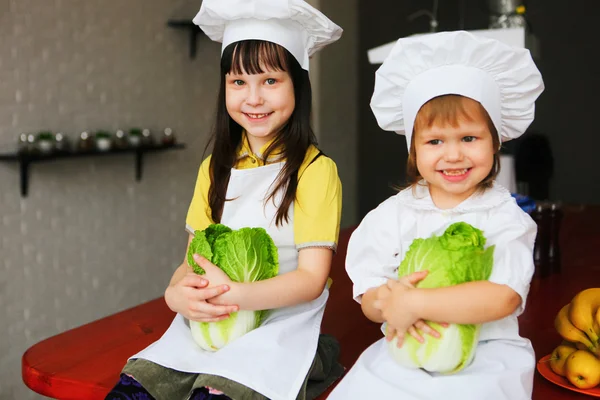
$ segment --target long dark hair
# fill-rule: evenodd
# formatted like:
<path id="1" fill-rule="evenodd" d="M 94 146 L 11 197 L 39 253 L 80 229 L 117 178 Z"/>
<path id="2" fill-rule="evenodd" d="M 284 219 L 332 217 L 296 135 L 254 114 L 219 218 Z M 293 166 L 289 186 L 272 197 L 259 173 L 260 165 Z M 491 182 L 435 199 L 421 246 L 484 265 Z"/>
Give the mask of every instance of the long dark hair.
<path id="1" fill-rule="evenodd" d="M 210 164 L 210 174 L 211 182 L 208 197 L 212 220 L 217 223 L 221 221 L 224 203 L 234 199 L 225 199 L 231 170 L 235 165 L 237 157 L 237 150 L 241 143 L 243 130 L 228 114 L 225 101 L 225 91 L 226 75 L 231 72 L 238 74 L 244 73 L 253 74 L 264 73 L 263 68 L 274 71 L 287 71 L 292 78 L 295 100 L 295 108 L 289 119 L 271 144 L 267 148 L 262 156 L 265 161 L 273 151 L 281 149 L 285 164 L 278 175 L 272 190 L 267 199 L 274 201 L 275 194 L 280 190 L 285 190 L 282 201 L 277 211 L 275 220 L 278 227 L 289 220 L 289 208 L 295 199 L 298 180 L 298 171 L 304 160 L 306 152 L 311 144 L 316 144 L 316 139 L 310 123 L 310 118 L 312 103 L 312 92 L 308 72 L 302 68 L 293 56 L 281 46 L 270 42 L 258 40 L 245 40 L 228 45 L 223 52 L 221 60 L 221 78 L 217 104 L 216 120 L 211 138 L 206 149 L 214 142 Z"/>

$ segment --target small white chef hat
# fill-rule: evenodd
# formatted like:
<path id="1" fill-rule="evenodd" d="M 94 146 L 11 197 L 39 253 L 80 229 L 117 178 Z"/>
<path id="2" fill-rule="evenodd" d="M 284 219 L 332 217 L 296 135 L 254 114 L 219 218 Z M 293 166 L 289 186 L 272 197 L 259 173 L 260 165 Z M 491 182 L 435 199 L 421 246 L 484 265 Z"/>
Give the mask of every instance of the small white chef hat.
<path id="1" fill-rule="evenodd" d="M 342 29 L 334 23 L 318 10 L 301 0 L 203 0 L 201 7 L 193 22 L 201 28 L 208 37 L 217 42 L 222 42 L 222 50 L 232 43 L 244 40 L 262 40 L 278 44 L 288 50 L 296 59 L 304 70 L 309 70 L 309 58 L 316 52 L 327 45 L 336 41 L 341 37 Z"/>
<path id="2" fill-rule="evenodd" d="M 390 53 L 376 73 L 375 87 L 371 102 L 371 108 L 381 128 L 406 136 L 409 149 L 415 119 L 418 112 L 425 103 L 438 96 L 452 94 L 468 97 L 479 102 L 488 113 L 500 137 L 501 143 L 521 136 L 534 119 L 535 101 L 544 89 L 542 78 L 528 50 L 509 46 L 497 40 L 475 35 L 465 31 L 453 31 L 399 39 Z"/>

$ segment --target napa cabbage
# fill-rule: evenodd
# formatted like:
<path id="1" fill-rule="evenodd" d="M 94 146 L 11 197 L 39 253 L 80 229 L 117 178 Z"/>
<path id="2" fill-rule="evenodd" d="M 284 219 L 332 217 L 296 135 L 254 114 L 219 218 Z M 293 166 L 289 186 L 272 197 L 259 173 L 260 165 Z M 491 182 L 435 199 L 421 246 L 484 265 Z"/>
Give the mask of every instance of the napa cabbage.
<path id="1" fill-rule="evenodd" d="M 484 249 L 486 241 L 482 231 L 464 222 L 457 222 L 448 227 L 442 235 L 414 239 L 398 269 L 398 276 L 402 277 L 421 270 L 429 270 L 428 275 L 415 286 L 418 288 L 435 288 L 451 286 L 472 281 L 487 280 L 492 273 L 494 245 Z M 395 338 L 387 344 L 394 359 L 403 366 L 414 368 L 422 368 L 430 372 L 455 373 L 465 368 L 472 361 L 477 344 L 481 325 L 472 324 L 450 324 L 446 329 L 437 323 L 427 322 L 442 335 L 438 338 L 427 335 L 422 335 L 425 340 L 422 344 L 407 333 L 401 348 L 397 347 Z"/>
<path id="2" fill-rule="evenodd" d="M 204 230 L 196 231 L 188 249 L 187 262 L 197 274 L 203 275 L 205 271 L 192 259 L 194 254 L 201 255 L 223 270 L 232 281 L 248 283 L 272 278 L 278 274 L 279 266 L 277 248 L 265 229 L 245 227 L 237 230 L 233 230 L 222 224 L 212 224 Z M 216 322 L 206 322 L 190 321 L 190 327 L 193 339 L 202 349 L 209 351 L 215 351 L 259 326 L 263 321 L 267 314 L 266 310 L 255 311 L 241 310 L 230 314 L 229 318 Z"/>

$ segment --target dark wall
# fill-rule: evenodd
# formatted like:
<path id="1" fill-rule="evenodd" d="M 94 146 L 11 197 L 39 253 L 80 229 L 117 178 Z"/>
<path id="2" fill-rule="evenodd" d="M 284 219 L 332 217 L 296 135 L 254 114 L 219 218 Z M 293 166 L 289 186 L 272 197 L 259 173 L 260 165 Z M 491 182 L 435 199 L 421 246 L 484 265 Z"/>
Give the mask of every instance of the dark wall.
<path id="1" fill-rule="evenodd" d="M 578 0 L 568 2 L 553 0 L 535 0 L 529 2 L 530 18 L 533 28 L 541 43 L 541 58 L 538 64 L 544 78 L 546 88 L 536 105 L 536 118 L 529 130 L 548 135 L 555 160 L 555 174 L 551 184 L 551 197 L 558 200 L 583 203 L 600 203 L 600 169 L 597 164 L 599 148 L 596 144 L 600 135 L 600 128 L 598 122 L 598 113 L 600 85 L 600 69 L 597 62 L 598 41 L 600 37 L 598 26 L 600 11 L 600 1 Z"/>
<path id="2" fill-rule="evenodd" d="M 528 18 L 541 46 L 541 57 L 537 64 L 544 78 L 546 88 L 536 104 L 536 119 L 530 128 L 530 132 L 538 132 L 548 138 L 554 156 L 555 173 L 550 182 L 550 199 L 569 202 L 600 203 L 600 168 L 591 164 L 597 159 L 599 130 L 595 117 L 598 102 L 593 97 L 600 88 L 600 68 L 592 62 L 592 46 L 596 47 L 600 37 L 595 16 L 600 15 L 600 2 L 579 0 L 568 2 L 553 0 L 529 0 L 527 4 Z M 369 106 L 374 84 L 374 76 L 378 66 L 368 64 L 367 50 L 411 34 L 429 31 L 428 17 L 421 17 L 409 22 L 406 17 L 424 6 L 431 7 L 431 2 L 419 0 L 360 0 L 359 101 L 359 212 L 361 217 L 395 192 L 392 186 L 404 183 L 407 150 L 404 137 L 381 130 L 378 126 Z M 438 12 L 439 31 L 461 29 L 486 29 L 488 23 L 487 0 L 441 0 Z M 507 147 L 513 151 L 518 150 L 520 139 Z"/>

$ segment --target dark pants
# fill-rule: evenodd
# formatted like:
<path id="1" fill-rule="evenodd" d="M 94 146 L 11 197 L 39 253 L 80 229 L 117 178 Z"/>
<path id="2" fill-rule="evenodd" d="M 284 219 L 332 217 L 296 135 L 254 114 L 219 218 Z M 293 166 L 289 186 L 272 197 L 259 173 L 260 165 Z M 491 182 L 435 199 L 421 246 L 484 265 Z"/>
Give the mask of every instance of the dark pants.
<path id="1" fill-rule="evenodd" d="M 155 400 L 136 380 L 124 374 L 122 374 L 118 383 L 105 398 L 105 400 Z M 224 395 L 218 395 L 210 394 L 206 388 L 203 388 L 195 390 L 190 400 L 231 400 L 230 398 Z"/>
<path id="2" fill-rule="evenodd" d="M 192 393 L 190 400 L 230 400 L 230 397 L 248 400 L 269 400 L 265 396 L 241 384 L 224 377 L 208 374 L 188 373 L 174 370 L 143 359 L 133 359 L 128 361 L 121 374 L 121 380 L 106 399 L 111 400 L 156 400 L 148 393 L 152 393 L 160 399 L 177 400 L 187 400 Z M 321 334 L 313 363 L 297 396 L 296 400 L 313 400 L 317 398 L 332 384 L 344 374 L 344 368 L 338 361 L 340 349 L 338 341 L 331 335 Z M 212 387 L 230 395 L 211 395 L 204 387 Z"/>

